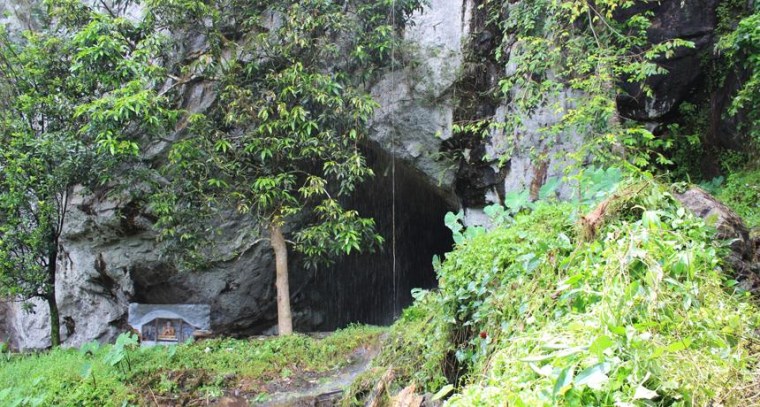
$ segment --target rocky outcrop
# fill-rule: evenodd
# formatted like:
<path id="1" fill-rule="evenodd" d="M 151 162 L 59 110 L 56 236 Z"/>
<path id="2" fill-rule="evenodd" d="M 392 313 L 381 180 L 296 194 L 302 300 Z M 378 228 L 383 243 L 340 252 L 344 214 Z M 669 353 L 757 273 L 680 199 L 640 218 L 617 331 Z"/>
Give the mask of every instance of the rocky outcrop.
<path id="1" fill-rule="evenodd" d="M 653 93 L 653 97 L 646 97 L 640 88 L 633 84 L 622 84 L 627 92 L 619 97 L 618 104 L 620 112 L 625 117 L 640 121 L 652 121 L 657 122 L 666 120 L 668 115 L 673 115 L 679 104 L 690 96 L 701 84 L 702 76 L 706 74 L 702 59 L 713 52 L 717 22 L 716 10 L 721 0 L 697 0 L 686 2 L 673 1 L 653 2 L 640 2 L 630 8 L 617 13 L 616 18 L 622 21 L 635 14 L 647 11 L 653 14 L 652 24 L 647 32 L 649 41 L 654 45 L 672 39 L 681 39 L 693 42 L 694 48 L 680 48 L 672 58 L 660 61 L 661 66 L 667 70 L 667 74 L 653 76 L 646 83 Z"/>
<path id="2" fill-rule="evenodd" d="M 180 273 L 160 256 L 151 227 L 152 221 L 139 210 L 128 211 L 135 204 L 127 200 L 98 198 L 79 194 L 73 201 L 61 242 L 62 250 L 59 259 L 59 275 L 56 289 L 61 318 L 61 335 L 65 345 L 74 346 L 93 340 L 110 341 L 127 329 L 127 308 L 129 302 L 164 303 L 205 303 L 213 306 L 212 325 L 219 330 L 234 330 L 235 324 L 246 325 L 242 320 L 251 319 L 268 328 L 274 318 L 272 306 L 274 293 L 267 267 L 271 262 L 271 256 L 260 245 L 250 248 L 246 247 L 250 226 L 239 220 L 234 226 L 244 231 L 227 235 L 236 237 L 223 246 L 228 250 L 241 253 L 236 257 L 214 265 L 205 273 Z M 20 349 L 45 347 L 49 345 L 47 304 L 39 302 L 33 309 L 33 314 L 22 310 L 20 304 L 10 302 L 5 317 L 12 344 Z"/>
<path id="3" fill-rule="evenodd" d="M 0 24 L 4 25 L 12 35 L 17 36 L 21 31 L 38 28 L 39 24 L 39 18 L 42 5 L 41 2 L 20 0 L 6 0 L 0 4 Z"/>
<path id="4" fill-rule="evenodd" d="M 568 153 L 580 151 L 585 140 L 573 131 L 547 136 L 546 130 L 562 120 L 561 108 L 572 109 L 574 102 L 580 95 L 568 89 L 560 92 L 534 111 L 528 113 L 516 111 L 509 101 L 510 96 L 495 105 L 482 95 L 492 92 L 499 78 L 514 75 L 514 68 L 509 61 L 494 74 L 488 51 L 501 41 L 481 15 L 488 6 L 484 4 L 471 13 L 471 32 L 465 52 L 465 63 L 462 75 L 472 89 L 463 89 L 479 95 L 478 104 L 465 103 L 470 115 L 455 115 L 454 121 L 490 120 L 496 123 L 504 122 L 504 117 L 520 114 L 522 127 L 519 131 L 506 132 L 497 128 L 492 130 L 489 137 L 484 138 L 479 135 L 467 135 L 456 143 L 452 151 L 459 155 L 460 163 L 455 182 L 457 195 L 463 204 L 468 224 L 488 224 L 482 208 L 487 205 L 500 202 L 506 192 L 528 189 L 533 192 L 548 179 L 565 175 L 566 168 L 572 163 Z M 657 135 L 662 134 L 669 124 L 682 120 L 680 106 L 684 102 L 706 107 L 702 114 L 709 117 L 688 119 L 707 122 L 706 128 L 695 129 L 704 132 L 703 145 L 706 153 L 701 165 L 703 174 L 709 178 L 717 175 L 714 150 L 718 148 L 742 149 L 741 135 L 736 132 L 737 118 L 727 118 L 725 114 L 732 94 L 740 86 L 741 78 L 729 71 L 722 87 L 710 82 L 716 74 L 713 70 L 720 57 L 714 53 L 720 23 L 726 25 L 727 11 L 719 18 L 718 8 L 728 6 L 719 0 L 698 0 L 690 2 L 669 1 L 655 2 L 635 2 L 632 7 L 618 10 L 614 17 L 621 20 L 646 11 L 652 15 L 647 37 L 650 43 L 655 44 L 674 39 L 692 41 L 694 48 L 681 47 L 675 50 L 674 55 L 657 61 L 668 73 L 650 77 L 645 84 L 652 92 L 650 97 L 640 86 L 622 81 L 617 84 L 623 89 L 617 100 L 618 114 L 622 119 L 642 122 Z M 508 38 L 502 49 L 503 55 L 513 56 L 519 54 L 521 44 Z M 570 195 L 569 189 L 565 186 L 556 191 L 560 197 Z M 508 14 L 514 2 L 500 11 Z M 521 91 L 517 86 L 512 92 L 512 98 Z M 460 96 L 459 109 L 466 98 Z"/>
<path id="5" fill-rule="evenodd" d="M 402 67 L 392 69 L 371 87 L 371 94 L 381 105 L 371 123 L 371 139 L 377 147 L 421 173 L 431 185 L 435 185 L 441 190 L 443 198 L 458 206 L 458 199 L 454 192 L 454 177 L 458 160 L 441 153 L 443 143 L 452 136 L 451 131 L 455 106 L 454 87 L 462 68 L 464 54 L 463 45 L 469 34 L 468 25 L 473 5 L 471 1 L 453 0 L 442 0 L 434 2 L 422 12 L 415 15 L 411 24 L 405 30 L 405 48 L 394 51 Z"/>
<path id="6" fill-rule="evenodd" d="M 728 242 L 730 251 L 726 260 L 741 287 L 755 294 L 760 294 L 760 270 L 758 270 L 758 253 L 755 239 L 751 238 L 750 232 L 738 215 L 701 188 L 693 187 L 684 192 L 675 195 L 682 205 L 697 216 L 705 220 L 707 224 L 715 228 L 716 232 L 715 238 Z"/>
<path id="7" fill-rule="evenodd" d="M 751 8 L 751 2 L 732 2 L 717 0 L 638 2 L 634 7 L 617 13 L 616 18 L 624 19 L 636 12 L 647 11 L 653 14 L 652 24 L 647 32 L 649 42 L 656 44 L 671 39 L 680 39 L 692 42 L 694 48 L 678 48 L 672 57 L 658 61 L 659 65 L 667 70 L 666 74 L 652 76 L 645 82 L 653 95 L 648 97 L 641 87 L 630 83 L 619 83 L 624 91 L 617 99 L 619 113 L 626 118 L 649 123 L 655 134 L 666 132 L 666 126 L 673 123 L 685 124 L 680 107 L 684 101 L 700 109 L 697 117 L 690 117 L 686 121 L 703 121 L 705 128 L 700 128 L 704 153 L 700 165 L 703 176 L 708 179 L 720 174 L 716 151 L 723 149 L 742 150 L 747 144 L 746 135 L 738 130 L 738 123 L 744 120 L 745 112 L 739 112 L 735 117 L 727 114 L 732 99 L 745 79 L 746 73 L 722 58 L 715 46 L 721 31 L 732 25 L 731 19 L 740 14 L 742 9 Z"/>

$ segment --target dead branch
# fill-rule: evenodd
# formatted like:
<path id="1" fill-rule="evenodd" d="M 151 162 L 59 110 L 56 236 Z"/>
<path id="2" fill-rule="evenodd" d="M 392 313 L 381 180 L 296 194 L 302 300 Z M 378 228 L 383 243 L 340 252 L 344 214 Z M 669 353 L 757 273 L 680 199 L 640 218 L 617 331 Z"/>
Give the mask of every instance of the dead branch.
<path id="1" fill-rule="evenodd" d="M 383 375 L 376 384 L 373 389 L 365 404 L 365 407 L 379 407 L 382 399 L 383 394 L 389 386 L 395 377 L 393 367 L 389 367 Z"/>

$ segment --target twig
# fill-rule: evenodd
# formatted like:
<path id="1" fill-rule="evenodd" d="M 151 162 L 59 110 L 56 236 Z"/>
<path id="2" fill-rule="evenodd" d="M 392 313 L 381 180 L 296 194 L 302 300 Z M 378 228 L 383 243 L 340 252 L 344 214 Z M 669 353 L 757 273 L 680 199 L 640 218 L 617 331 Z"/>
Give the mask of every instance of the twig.
<path id="1" fill-rule="evenodd" d="M 365 402 L 365 407 L 379 407 L 381 403 L 381 397 L 395 377 L 395 374 L 393 370 L 393 367 L 389 367 L 387 370 L 379 380 L 374 387 L 366 403 Z"/>
<path id="2" fill-rule="evenodd" d="M 145 386 L 147 387 L 152 397 L 153 401 L 156 406 L 157 407 L 159 407 L 159 405 L 157 401 L 156 397 L 152 389 L 149 385 Z"/>

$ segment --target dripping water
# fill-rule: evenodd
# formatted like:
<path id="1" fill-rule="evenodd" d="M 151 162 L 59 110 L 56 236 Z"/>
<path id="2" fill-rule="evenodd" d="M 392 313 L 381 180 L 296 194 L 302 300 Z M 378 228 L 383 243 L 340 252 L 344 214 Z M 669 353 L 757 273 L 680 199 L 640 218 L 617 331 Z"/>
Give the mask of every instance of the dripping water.
<path id="1" fill-rule="evenodd" d="M 435 186 L 430 184 L 414 170 L 398 161 L 395 166 L 395 203 L 393 193 L 393 156 L 378 148 L 370 148 L 365 151 L 368 163 L 377 175 L 370 181 L 360 186 L 354 195 L 345 203 L 347 207 L 358 210 L 361 215 L 375 219 L 377 231 L 386 239 L 381 248 L 373 253 L 353 254 L 340 259 L 332 266 L 318 270 L 313 281 L 313 288 L 309 288 L 311 307 L 320 312 L 323 319 L 317 329 L 322 330 L 332 330 L 354 322 L 381 325 L 387 325 L 393 322 L 403 308 L 412 303 L 411 289 L 415 288 L 432 289 L 437 283 L 432 265 L 432 256 L 450 251 L 453 244 L 450 231 L 445 227 L 443 219 L 447 211 L 453 210 Z M 396 234 L 394 251 L 392 235 Z M 394 216 L 393 205 L 397 207 Z"/>

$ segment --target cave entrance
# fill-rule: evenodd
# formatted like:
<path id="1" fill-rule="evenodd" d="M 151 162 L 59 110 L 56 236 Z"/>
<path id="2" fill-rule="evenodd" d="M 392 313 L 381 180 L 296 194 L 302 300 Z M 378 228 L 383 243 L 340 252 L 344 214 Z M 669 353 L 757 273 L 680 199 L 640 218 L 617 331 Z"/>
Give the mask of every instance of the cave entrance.
<path id="1" fill-rule="evenodd" d="M 341 258 L 331 267 L 321 268 L 314 275 L 314 289 L 309 290 L 313 308 L 321 312 L 324 318 L 317 330 L 334 330 L 352 323 L 389 325 L 398 317 L 402 309 L 412 303 L 411 290 L 415 288 L 431 289 L 437 287 L 437 280 L 432 265 L 432 257 L 451 251 L 453 244 L 451 233 L 445 226 L 443 220 L 447 211 L 456 210 L 442 190 L 433 185 L 421 174 L 396 160 L 396 273 L 393 272 L 393 221 L 392 217 L 393 193 L 392 161 L 385 151 L 375 147 L 366 149 L 365 153 L 369 164 L 375 172 L 375 177 L 358 188 L 353 197 L 346 202 L 346 206 L 358 210 L 361 215 L 374 218 L 378 231 L 385 239 L 382 248 L 373 253 L 355 254 Z"/>

